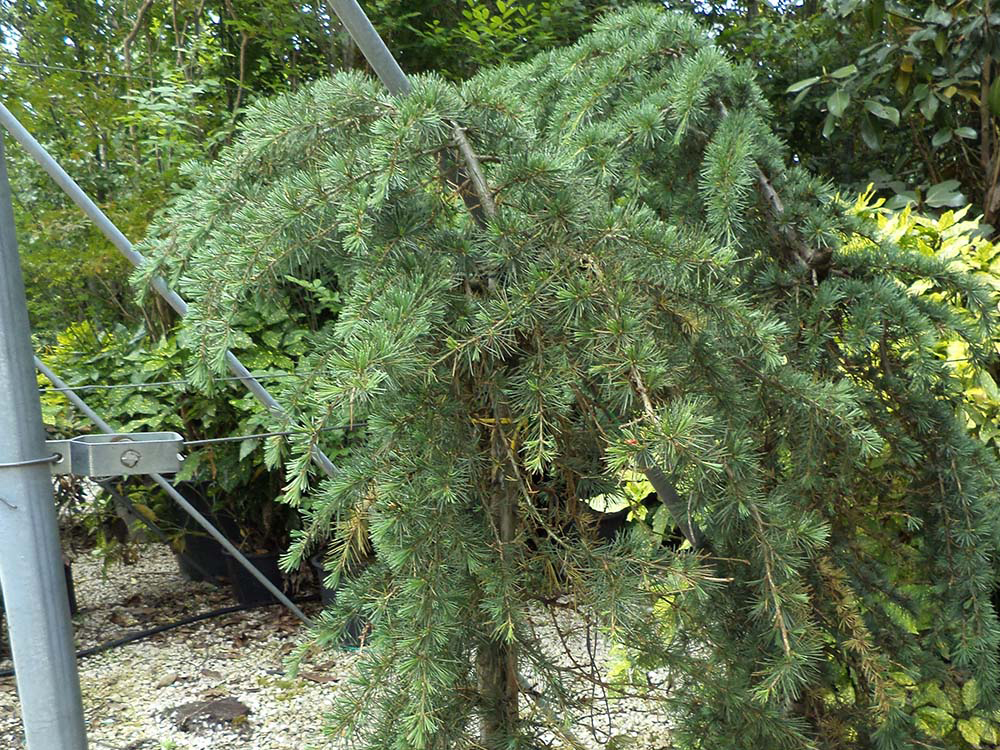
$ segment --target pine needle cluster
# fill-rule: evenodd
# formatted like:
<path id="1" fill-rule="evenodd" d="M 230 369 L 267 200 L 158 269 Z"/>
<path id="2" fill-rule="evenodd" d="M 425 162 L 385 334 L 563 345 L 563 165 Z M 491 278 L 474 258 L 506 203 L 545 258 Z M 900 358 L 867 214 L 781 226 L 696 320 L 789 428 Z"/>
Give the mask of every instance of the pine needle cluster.
<path id="1" fill-rule="evenodd" d="M 364 748 L 539 747 L 554 737 L 570 747 L 568 669 L 548 657 L 537 614 L 567 604 L 627 649 L 635 665 L 669 672 L 671 687 L 656 696 L 677 727 L 673 742 L 687 748 L 907 747 L 922 736 L 894 674 L 977 682 L 983 695 L 997 694 L 998 624 L 990 603 L 998 532 L 996 466 L 958 419 L 961 390 L 935 346 L 944 337 L 964 341 L 972 357 L 986 358 L 994 301 L 978 281 L 940 261 L 880 241 L 865 220 L 849 216 L 827 185 L 785 164 L 784 148 L 768 128 L 769 110 L 749 69 L 733 65 L 689 18 L 652 8 L 610 15 L 578 43 L 455 85 L 434 76 L 415 77 L 411 95 L 396 99 L 359 73 L 345 73 L 251 108 L 239 139 L 214 164 L 191 166 L 198 182 L 153 229 L 145 247 L 157 259 L 143 274 L 164 273 L 193 303 L 184 338 L 197 357 L 191 376 L 204 385 L 221 370 L 241 312 L 282 296 L 291 279 L 314 279 L 342 294 L 343 309 L 308 332 L 309 351 L 298 367 L 312 374 L 281 395 L 298 425 L 313 434 L 269 445 L 268 460 L 287 469 L 286 501 L 300 508 L 304 524 L 285 562 L 293 566 L 318 545 L 330 551 L 335 579 L 370 540 L 374 560 L 350 578 L 315 634 L 329 644 L 357 613 L 372 625 L 355 681 L 333 715 L 331 731 Z M 622 477 L 638 470 L 659 493 L 656 509 L 610 540 L 601 536 L 588 498 L 622 496 Z M 363 435 L 332 478 L 314 473 L 309 457 L 325 425 L 364 423 Z M 909 291 L 918 278 L 944 291 L 934 301 Z M 457 146 L 455 123 L 473 151 Z"/>

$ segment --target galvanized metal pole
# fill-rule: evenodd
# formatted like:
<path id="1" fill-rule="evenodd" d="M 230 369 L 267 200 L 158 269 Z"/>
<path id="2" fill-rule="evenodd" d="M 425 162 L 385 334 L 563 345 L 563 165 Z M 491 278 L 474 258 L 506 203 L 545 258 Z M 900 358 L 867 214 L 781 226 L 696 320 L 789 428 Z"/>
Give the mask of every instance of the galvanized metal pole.
<path id="1" fill-rule="evenodd" d="M 0 132 L 0 385 L 5 395 L 0 411 L 0 464 L 6 464 L 0 470 L 0 574 L 27 747 L 31 750 L 85 750 L 87 744 L 81 696 L 54 501 L 41 412 L 33 365 L 28 315 L 15 233 L 10 190 L 3 150 L 3 138 Z"/>

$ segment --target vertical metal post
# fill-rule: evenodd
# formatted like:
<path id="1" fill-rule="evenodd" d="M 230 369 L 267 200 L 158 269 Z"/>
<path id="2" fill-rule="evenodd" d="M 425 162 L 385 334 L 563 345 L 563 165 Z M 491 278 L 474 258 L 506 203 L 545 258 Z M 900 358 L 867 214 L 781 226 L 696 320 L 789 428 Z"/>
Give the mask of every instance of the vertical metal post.
<path id="1" fill-rule="evenodd" d="M 10 188 L 0 133 L 0 388 L 5 392 L 0 407 L 0 464 L 22 464 L 0 468 L 0 575 L 28 750 L 85 750 L 87 745 L 84 719 L 49 465 L 39 461 L 47 456 L 40 404 L 34 371 L 26 300 L 14 227 Z"/>

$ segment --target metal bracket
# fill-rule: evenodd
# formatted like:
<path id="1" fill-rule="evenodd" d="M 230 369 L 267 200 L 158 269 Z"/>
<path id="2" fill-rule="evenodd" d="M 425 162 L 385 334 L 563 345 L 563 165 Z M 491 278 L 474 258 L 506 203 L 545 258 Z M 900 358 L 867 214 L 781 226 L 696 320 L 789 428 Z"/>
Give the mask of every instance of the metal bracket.
<path id="1" fill-rule="evenodd" d="M 70 474 L 85 476 L 145 475 L 177 473 L 180 469 L 182 461 L 183 438 L 176 432 L 154 432 L 147 433 L 85 435 L 66 440 L 46 441 L 46 447 L 60 457 L 51 464 L 52 475 Z"/>

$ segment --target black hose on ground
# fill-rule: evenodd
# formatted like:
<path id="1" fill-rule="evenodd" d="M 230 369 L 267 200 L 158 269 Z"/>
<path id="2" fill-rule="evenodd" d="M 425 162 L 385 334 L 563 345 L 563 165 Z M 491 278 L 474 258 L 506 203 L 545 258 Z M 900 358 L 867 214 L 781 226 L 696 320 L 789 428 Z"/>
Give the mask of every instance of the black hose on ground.
<path id="1" fill-rule="evenodd" d="M 79 659 L 113 649 L 167 631 L 187 625 L 227 614 L 269 606 L 280 605 L 277 601 L 230 606 L 191 616 L 184 619 L 145 630 L 134 632 L 120 638 L 76 652 L 76 658 Z M 0 678 L 14 676 L 14 669 L 0 670 Z M 295 601 L 310 601 L 318 598 L 317 596 L 303 597 Z"/>

